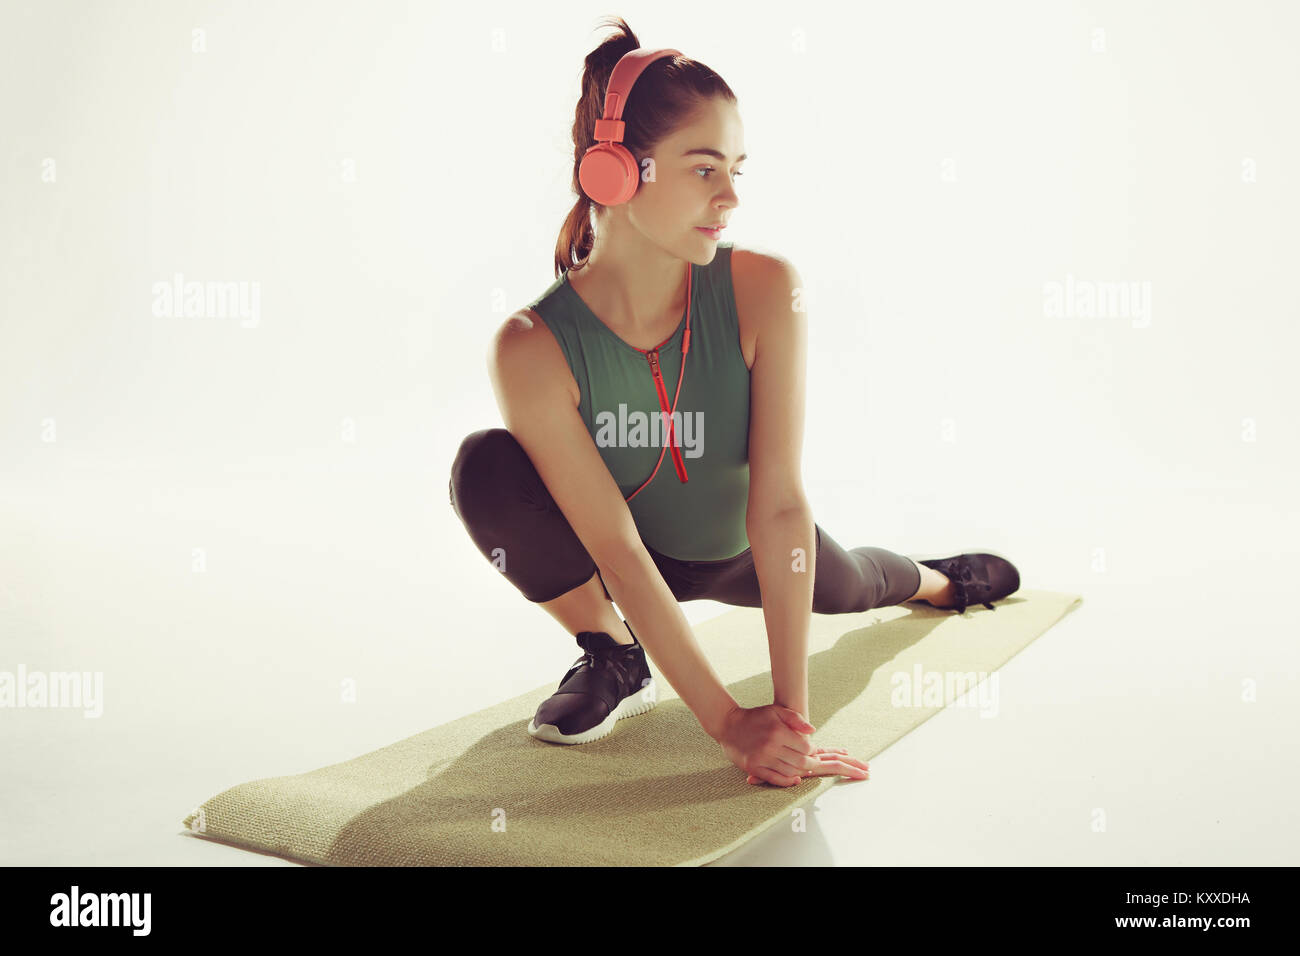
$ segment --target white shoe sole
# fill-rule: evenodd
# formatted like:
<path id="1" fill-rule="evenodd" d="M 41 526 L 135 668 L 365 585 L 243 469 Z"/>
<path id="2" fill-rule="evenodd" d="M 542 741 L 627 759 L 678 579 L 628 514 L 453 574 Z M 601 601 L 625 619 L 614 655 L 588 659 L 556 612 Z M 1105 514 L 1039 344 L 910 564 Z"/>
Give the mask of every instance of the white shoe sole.
<path id="1" fill-rule="evenodd" d="M 565 735 L 553 724 L 536 725 L 534 720 L 530 720 L 527 730 L 533 737 L 549 742 L 563 744 L 582 744 L 602 738 L 611 732 L 619 719 L 644 713 L 654 708 L 657 703 L 657 688 L 653 676 L 646 681 L 641 689 L 625 697 L 613 711 L 598 725 L 580 734 Z"/>

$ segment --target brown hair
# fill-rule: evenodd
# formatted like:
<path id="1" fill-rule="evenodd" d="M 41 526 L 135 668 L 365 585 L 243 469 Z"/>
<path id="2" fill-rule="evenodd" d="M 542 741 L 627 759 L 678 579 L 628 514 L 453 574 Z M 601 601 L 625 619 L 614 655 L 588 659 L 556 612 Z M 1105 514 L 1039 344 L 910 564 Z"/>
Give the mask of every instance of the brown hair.
<path id="1" fill-rule="evenodd" d="M 737 97 L 724 80 L 708 66 L 684 56 L 668 56 L 655 61 L 642 71 L 632 89 L 622 117 L 626 124 L 623 144 L 640 164 L 668 134 L 688 119 L 706 99 L 720 96 L 734 103 Z M 642 46 L 623 18 L 609 17 L 600 22 L 618 29 L 586 56 L 581 91 L 573 122 L 574 162 L 571 187 L 578 198 L 563 224 L 556 244 L 554 262 L 556 279 L 564 272 L 584 265 L 594 245 L 592 210 L 598 206 L 582 191 L 577 170 L 585 153 L 595 142 L 595 122 L 603 116 L 605 93 L 615 65 L 623 55 Z"/>

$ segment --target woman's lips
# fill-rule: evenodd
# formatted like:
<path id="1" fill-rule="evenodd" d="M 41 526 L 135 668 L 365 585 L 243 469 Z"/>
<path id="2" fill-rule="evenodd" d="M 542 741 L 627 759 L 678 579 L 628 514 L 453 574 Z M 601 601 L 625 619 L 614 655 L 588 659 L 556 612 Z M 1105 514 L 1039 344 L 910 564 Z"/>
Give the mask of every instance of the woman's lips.
<path id="1" fill-rule="evenodd" d="M 722 230 L 721 228 L 713 229 L 702 227 L 694 227 L 699 231 L 709 237 L 715 239 L 719 239 Z"/>

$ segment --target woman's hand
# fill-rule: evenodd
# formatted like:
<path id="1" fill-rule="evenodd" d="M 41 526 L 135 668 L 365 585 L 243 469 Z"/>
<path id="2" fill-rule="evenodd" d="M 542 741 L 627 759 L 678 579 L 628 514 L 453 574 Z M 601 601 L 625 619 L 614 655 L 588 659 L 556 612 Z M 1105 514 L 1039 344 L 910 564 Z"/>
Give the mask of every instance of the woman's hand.
<path id="1" fill-rule="evenodd" d="M 804 770 L 802 776 L 841 774 L 856 779 L 869 779 L 868 764 L 847 756 L 847 751 L 842 748 L 816 748 L 811 755 L 823 762 L 822 767 L 814 770 Z M 752 773 L 747 775 L 747 783 L 756 785 L 763 780 Z M 844 755 L 842 762 L 838 755 Z"/>
<path id="2" fill-rule="evenodd" d="M 805 776 L 838 774 L 858 779 L 868 779 L 868 765 L 848 756 L 842 748 L 815 748 L 806 735 L 816 730 L 796 710 L 776 704 L 753 708 L 736 708 L 727 715 L 717 740 L 732 763 L 747 773 L 747 783 L 767 782 L 779 786 L 792 786 Z"/>

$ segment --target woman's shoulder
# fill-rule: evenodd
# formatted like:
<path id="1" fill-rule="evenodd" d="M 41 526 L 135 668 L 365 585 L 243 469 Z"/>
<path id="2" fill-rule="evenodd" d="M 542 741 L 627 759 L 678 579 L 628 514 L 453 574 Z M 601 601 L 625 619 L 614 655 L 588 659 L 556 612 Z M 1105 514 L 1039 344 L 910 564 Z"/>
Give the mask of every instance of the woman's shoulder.
<path id="1" fill-rule="evenodd" d="M 771 249 L 756 245 L 731 243 L 731 264 L 733 284 L 739 294 L 742 283 L 748 287 L 760 283 L 773 281 L 788 269 L 792 269 L 793 265 L 786 257 Z"/>
<path id="2" fill-rule="evenodd" d="M 553 379 L 563 383 L 575 406 L 579 404 L 580 392 L 565 355 L 553 331 L 533 307 L 534 303 L 516 310 L 496 329 L 489 352 L 489 367 L 493 378 L 501 381 L 503 387 L 508 387 L 521 379 Z"/>
<path id="3" fill-rule="evenodd" d="M 505 351 L 521 356 L 520 361 L 530 363 L 539 362 L 553 370 L 567 364 L 556 330 L 552 327 L 553 318 L 548 310 L 538 308 L 540 303 L 534 301 L 518 309 L 504 320 L 497 328 L 493 338 L 494 348 L 498 353 Z"/>
<path id="4" fill-rule="evenodd" d="M 741 246 L 733 243 L 731 254 L 731 272 L 733 293 L 741 332 L 742 348 L 748 366 L 752 367 L 755 345 L 763 326 L 770 316 L 784 313 L 784 309 L 772 310 L 776 302 L 791 302 L 791 296 L 800 294 L 802 284 L 797 271 L 788 259 L 775 251 L 756 246 Z"/>

